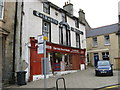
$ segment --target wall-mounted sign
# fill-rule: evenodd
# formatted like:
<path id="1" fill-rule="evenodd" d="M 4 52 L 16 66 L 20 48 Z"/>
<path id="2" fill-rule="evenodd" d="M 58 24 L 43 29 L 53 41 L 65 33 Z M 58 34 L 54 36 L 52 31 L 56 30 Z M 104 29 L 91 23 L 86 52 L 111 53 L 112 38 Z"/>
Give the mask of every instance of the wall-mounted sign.
<path id="1" fill-rule="evenodd" d="M 80 49 L 69 47 L 62 46 L 60 45 L 47 42 L 46 47 L 47 51 L 61 52 L 66 53 L 79 54 L 80 54 L 84 55 L 85 53 L 85 49 Z"/>
<path id="2" fill-rule="evenodd" d="M 48 20 L 46 21 L 51 22 L 57 25 L 58 25 L 58 21 L 50 17 L 43 14 L 39 12 L 34 10 L 33 13 L 33 15 L 37 16 L 44 19 L 44 20 Z"/>

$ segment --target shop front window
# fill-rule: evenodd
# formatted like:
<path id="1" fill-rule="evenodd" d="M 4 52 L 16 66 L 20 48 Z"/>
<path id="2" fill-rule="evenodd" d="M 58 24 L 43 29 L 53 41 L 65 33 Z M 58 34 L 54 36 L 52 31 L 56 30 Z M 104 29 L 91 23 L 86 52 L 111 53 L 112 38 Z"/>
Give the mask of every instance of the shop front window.
<path id="1" fill-rule="evenodd" d="M 67 54 L 65 54 L 65 70 L 71 70 L 72 68 L 72 59 L 71 55 Z"/>

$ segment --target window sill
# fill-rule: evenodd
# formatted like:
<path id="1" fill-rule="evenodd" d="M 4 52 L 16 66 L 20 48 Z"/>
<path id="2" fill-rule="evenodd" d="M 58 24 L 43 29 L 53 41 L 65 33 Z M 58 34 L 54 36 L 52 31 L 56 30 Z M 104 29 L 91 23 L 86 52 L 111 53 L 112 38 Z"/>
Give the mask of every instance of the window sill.
<path id="1" fill-rule="evenodd" d="M 97 48 L 99 46 L 92 46 L 93 48 Z"/>
<path id="2" fill-rule="evenodd" d="M 106 46 L 110 46 L 110 44 L 103 44 Z"/>

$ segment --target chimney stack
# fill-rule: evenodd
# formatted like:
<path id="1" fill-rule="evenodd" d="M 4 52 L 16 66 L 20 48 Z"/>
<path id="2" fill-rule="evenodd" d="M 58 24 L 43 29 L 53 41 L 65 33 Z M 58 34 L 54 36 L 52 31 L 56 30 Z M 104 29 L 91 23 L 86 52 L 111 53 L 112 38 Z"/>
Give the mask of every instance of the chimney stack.
<path id="1" fill-rule="evenodd" d="M 78 13 L 79 13 L 79 18 L 80 22 L 85 23 L 85 14 L 83 10 L 81 8 Z"/>
<path id="2" fill-rule="evenodd" d="M 64 10 L 73 15 L 73 4 L 70 3 L 70 0 L 69 2 L 65 2 L 65 5 L 63 7 Z"/>

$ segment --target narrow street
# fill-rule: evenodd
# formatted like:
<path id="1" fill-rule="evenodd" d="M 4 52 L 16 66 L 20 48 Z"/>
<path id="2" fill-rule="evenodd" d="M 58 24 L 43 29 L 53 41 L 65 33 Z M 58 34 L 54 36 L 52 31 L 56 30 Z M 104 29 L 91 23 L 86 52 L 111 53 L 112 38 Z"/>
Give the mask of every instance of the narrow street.
<path id="1" fill-rule="evenodd" d="M 118 84 L 118 71 L 116 70 L 114 70 L 114 75 L 112 76 L 98 76 L 96 77 L 94 73 L 94 68 L 88 67 L 90 68 L 88 68 L 85 70 L 76 72 L 71 74 L 64 75 L 61 77 L 64 77 L 65 78 L 66 88 L 98 88 L 111 85 L 116 84 Z M 27 83 L 27 85 L 20 86 L 14 85 L 15 86 L 10 86 L 10 88 L 44 88 L 44 80 L 40 80 L 36 81 Z M 56 87 L 56 79 L 61 76 L 54 76 L 56 77 L 54 77 L 47 79 L 47 86 L 48 88 L 52 88 Z M 61 80 L 59 81 L 58 82 L 59 85 L 57 85 L 61 88 L 63 88 L 63 81 Z"/>

